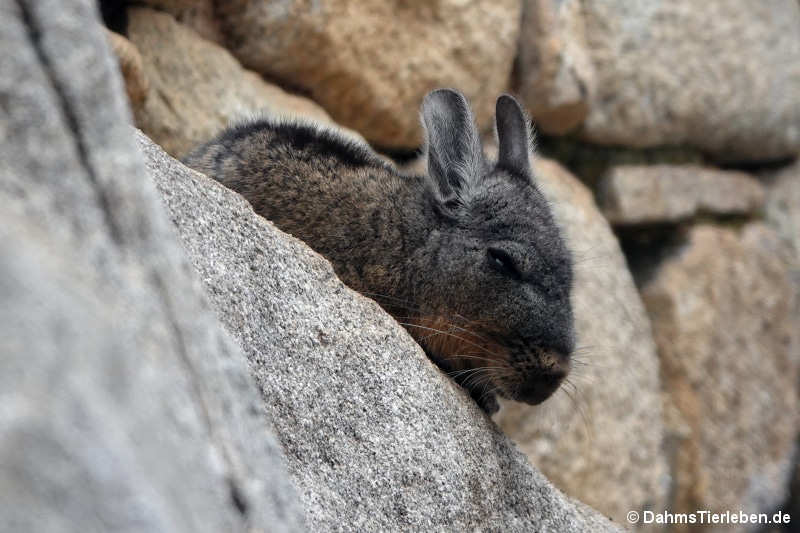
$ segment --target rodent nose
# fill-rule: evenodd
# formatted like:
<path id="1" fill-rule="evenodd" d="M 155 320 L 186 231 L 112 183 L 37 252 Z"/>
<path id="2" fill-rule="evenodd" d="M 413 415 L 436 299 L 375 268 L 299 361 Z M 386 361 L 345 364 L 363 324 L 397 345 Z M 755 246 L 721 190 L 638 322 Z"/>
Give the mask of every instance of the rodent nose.
<path id="1" fill-rule="evenodd" d="M 527 338 L 523 337 L 523 342 L 528 346 L 541 350 L 547 351 L 551 356 L 556 357 L 560 364 L 569 360 L 572 353 L 575 349 L 575 341 L 573 332 L 570 329 L 557 335 L 553 335 L 546 338 L 539 336 Z"/>
<path id="2" fill-rule="evenodd" d="M 521 385 L 515 398 L 515 400 L 527 403 L 533 405 L 539 404 L 548 398 L 556 391 L 567 374 L 567 370 L 559 368 L 531 376 Z"/>

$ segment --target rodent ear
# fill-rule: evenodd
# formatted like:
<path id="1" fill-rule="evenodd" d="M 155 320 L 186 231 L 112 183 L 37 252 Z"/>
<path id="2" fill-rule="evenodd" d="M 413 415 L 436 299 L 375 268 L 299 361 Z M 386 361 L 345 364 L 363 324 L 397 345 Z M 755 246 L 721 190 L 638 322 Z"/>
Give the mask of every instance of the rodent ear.
<path id="1" fill-rule="evenodd" d="M 469 184 L 480 176 L 484 165 L 482 146 L 475 122 L 465 97 L 459 92 L 449 89 L 439 89 L 429 93 L 423 100 L 421 111 L 423 124 L 426 134 L 426 143 L 425 150 L 429 175 L 436 183 L 443 198 L 462 194 Z"/>
<path id="2" fill-rule="evenodd" d="M 496 105 L 496 121 L 499 149 L 497 166 L 514 174 L 527 177 L 531 175 L 529 153 L 531 144 L 530 139 L 529 121 L 524 111 L 515 99 L 511 95 L 503 94 L 498 99 Z"/>

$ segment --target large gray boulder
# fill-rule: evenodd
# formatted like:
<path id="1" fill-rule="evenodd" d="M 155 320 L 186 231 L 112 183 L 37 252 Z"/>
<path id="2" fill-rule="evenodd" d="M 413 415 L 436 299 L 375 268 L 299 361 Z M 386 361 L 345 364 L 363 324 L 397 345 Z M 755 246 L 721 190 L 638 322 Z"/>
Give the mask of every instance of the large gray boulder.
<path id="1" fill-rule="evenodd" d="M 269 431 L 258 394 L 248 374 L 245 359 L 214 317 L 147 177 L 132 142 L 120 81 L 90 1 L 34 0 L 2 3 L 0 28 L 0 220 L 0 531 L 140 532 L 301 531 L 304 515 L 287 475 L 281 451 Z"/>
<path id="2" fill-rule="evenodd" d="M 730 217 L 754 216 L 765 204 L 765 192 L 763 186 L 752 176 L 744 172 L 692 165 L 663 165 L 615 165 L 605 173 L 598 184 L 598 200 L 606 217 L 612 224 L 622 226 L 639 225 L 674 224 L 699 216 Z"/>
<path id="3" fill-rule="evenodd" d="M 304 501 L 311 530 L 587 531 L 612 531 L 618 528 L 600 514 L 564 496 L 541 475 L 459 387 L 437 369 L 408 334 L 380 306 L 342 285 L 326 260 L 255 213 L 241 196 L 176 162 L 143 136 L 139 140 L 150 171 L 195 268 L 199 272 L 217 315 L 246 353 L 287 458 L 289 469 Z"/>
<path id="4" fill-rule="evenodd" d="M 788 156 L 800 149 L 800 6 L 796 0 L 774 0 L 763 2 L 721 0 L 656 2 L 649 0 L 592 0 L 587 2 L 583 11 L 588 48 L 595 71 L 596 86 L 581 136 L 592 142 L 641 146 L 689 143 L 725 160 L 762 159 Z"/>
<path id="5" fill-rule="evenodd" d="M 776 229 L 780 237 L 786 245 L 792 270 L 796 280 L 800 283 L 800 157 L 794 163 L 768 175 L 763 176 L 767 189 L 765 214 L 768 223 Z"/>
<path id="6" fill-rule="evenodd" d="M 521 29 L 519 75 L 519 90 L 547 132 L 559 133 L 582 121 L 579 136 L 592 143 L 638 147 L 688 144 L 699 148 L 722 160 L 757 160 L 790 156 L 800 149 L 800 6 L 796 0 L 773 0 L 762 2 L 747 0 L 673 0 L 668 2 L 645 0 L 525 0 L 526 25 Z"/>
<path id="7" fill-rule="evenodd" d="M 679 512 L 740 510 L 746 513 L 771 512 L 784 501 L 793 470 L 793 459 L 800 422 L 798 377 L 800 370 L 800 354 L 797 350 L 796 294 L 787 270 L 785 248 L 775 232 L 762 223 L 749 223 L 738 229 L 702 224 L 690 228 L 685 242 L 653 270 L 642 287 L 642 296 L 650 314 L 661 361 L 666 403 L 669 407 L 668 428 L 673 487 L 669 510 Z M 727 525 L 719 530 L 746 531 Z"/>

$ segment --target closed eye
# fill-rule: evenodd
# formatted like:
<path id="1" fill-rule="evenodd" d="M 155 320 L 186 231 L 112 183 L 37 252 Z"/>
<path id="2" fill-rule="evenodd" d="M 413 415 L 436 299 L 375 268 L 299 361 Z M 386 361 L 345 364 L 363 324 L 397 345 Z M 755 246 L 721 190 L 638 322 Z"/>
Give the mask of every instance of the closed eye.
<path id="1" fill-rule="evenodd" d="M 522 276 L 517 266 L 511 256 L 506 252 L 497 248 L 489 248 L 487 251 L 487 256 L 490 267 L 491 267 L 500 273 L 515 280 L 520 280 Z"/>

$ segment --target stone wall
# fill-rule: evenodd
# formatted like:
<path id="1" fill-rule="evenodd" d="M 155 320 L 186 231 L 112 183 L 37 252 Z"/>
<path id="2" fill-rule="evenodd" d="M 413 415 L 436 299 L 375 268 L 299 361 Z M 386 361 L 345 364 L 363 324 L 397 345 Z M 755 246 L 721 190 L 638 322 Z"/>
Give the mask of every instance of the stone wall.
<path id="1" fill-rule="evenodd" d="M 800 4 L 794 0 L 688 2 L 569 0 L 438 1 L 423 3 L 335 0 L 308 2 L 147 0 L 125 10 L 126 25 L 116 33 L 103 29 L 91 1 L 15 1 L 2 4 L 0 100 L 2 227 L 0 231 L 2 308 L 0 514 L 13 529 L 90 530 L 400 529 L 613 530 L 603 515 L 634 529 L 660 529 L 626 522 L 627 512 L 773 511 L 786 508 L 800 428 L 800 169 Z M 569 383 L 540 407 L 505 403 L 493 424 L 429 362 L 408 335 L 373 302 L 343 287 L 324 260 L 253 213 L 242 199 L 172 160 L 232 122 L 260 115 L 317 122 L 367 140 L 378 150 L 407 162 L 422 140 L 417 108 L 427 90 L 457 87 L 471 100 L 480 128 L 489 139 L 496 95 L 512 91 L 525 103 L 539 132 L 536 177 L 567 237 L 575 262 L 574 305 L 579 345 Z"/>

